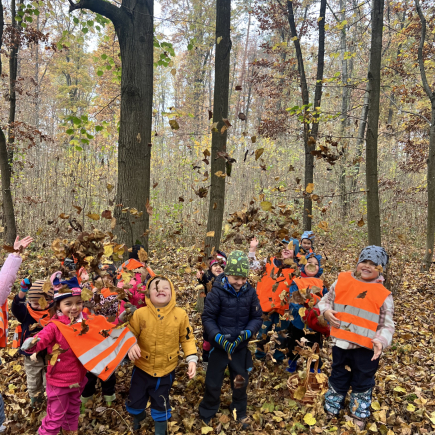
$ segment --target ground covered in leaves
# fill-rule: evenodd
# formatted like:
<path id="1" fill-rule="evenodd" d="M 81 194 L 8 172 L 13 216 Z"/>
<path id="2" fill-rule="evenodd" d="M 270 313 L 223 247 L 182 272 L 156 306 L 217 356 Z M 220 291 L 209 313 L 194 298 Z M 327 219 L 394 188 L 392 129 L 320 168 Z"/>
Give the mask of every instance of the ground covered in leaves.
<path id="1" fill-rule="evenodd" d="M 382 435 L 400 434 L 404 435 L 434 433 L 435 427 L 434 304 L 434 288 L 435 274 L 419 274 L 419 263 L 396 261 L 393 253 L 392 284 L 396 307 L 395 311 L 396 331 L 393 344 L 382 357 L 372 404 L 373 413 L 363 433 L 378 433 Z M 255 361 L 249 388 L 248 410 L 251 426 L 251 430 L 243 431 L 229 411 L 231 396 L 229 377 L 225 380 L 222 391 L 222 403 L 220 412 L 207 428 L 201 421 L 197 411 L 203 392 L 205 375 L 199 363 L 196 378 L 190 381 L 186 375 L 186 366 L 181 359 L 171 396 L 173 413 L 169 425 L 169 434 L 254 434 L 331 433 L 343 435 L 357 431 L 345 411 L 337 420 L 328 421 L 323 410 L 321 396 L 314 405 L 303 406 L 293 400 L 287 387 L 288 374 L 285 370 L 285 365 L 275 365 L 272 361 L 262 362 Z M 45 403 L 36 410 L 31 410 L 26 387 L 26 379 L 22 359 L 14 349 L 1 350 L 2 362 L 0 369 L 2 380 L 0 388 L 5 399 L 8 434 L 35 434 L 42 418 L 45 414 Z M 178 305 L 186 309 L 190 316 L 197 340 L 198 349 L 202 349 L 202 329 L 200 316 L 196 311 L 195 271 L 189 259 L 200 249 L 192 247 L 168 249 L 163 254 L 154 252 L 151 258 L 151 266 L 157 271 L 166 273 L 176 284 Z M 119 435 L 131 432 L 132 422 L 125 409 L 124 403 L 128 393 L 132 368 L 132 363 L 117 370 L 117 400 L 110 409 L 106 406 L 99 391 L 94 401 L 88 403 L 86 413 L 80 417 L 80 434 L 93 433 Z M 347 270 L 355 264 L 360 247 L 340 248 L 326 238 L 319 244 L 320 250 L 326 260 L 324 265 L 326 281 L 331 284 L 341 270 Z M 331 349 L 327 343 L 323 351 L 324 362 L 323 371 L 329 375 Z M 151 417 L 147 416 L 139 434 L 154 433 Z M 41 258 L 36 256 L 28 259 L 32 268 Z M 26 274 L 25 265 L 21 273 Z M 271 252 L 263 252 L 264 257 Z M 250 347 L 255 350 L 255 343 Z"/>

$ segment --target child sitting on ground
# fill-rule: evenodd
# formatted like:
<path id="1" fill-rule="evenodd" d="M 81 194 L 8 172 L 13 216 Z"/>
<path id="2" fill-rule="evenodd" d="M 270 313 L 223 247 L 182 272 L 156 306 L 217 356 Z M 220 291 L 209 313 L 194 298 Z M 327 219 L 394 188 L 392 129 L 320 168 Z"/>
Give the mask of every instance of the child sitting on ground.
<path id="1" fill-rule="evenodd" d="M 249 378 L 249 373 L 252 369 L 252 357 L 248 345 L 248 340 L 258 332 L 262 323 L 262 310 L 255 290 L 247 281 L 249 270 L 249 261 L 245 253 L 241 251 L 233 251 L 228 257 L 225 273 L 215 280 L 211 291 L 206 298 L 204 311 L 202 319 L 205 332 L 213 346 L 210 352 L 208 368 L 205 383 L 205 391 L 204 396 L 199 406 L 199 415 L 207 425 L 219 410 L 221 390 L 227 366 L 229 367 L 232 395 L 231 412 L 236 411 L 237 418 L 247 429 L 247 389 Z M 236 376 L 238 381 L 235 389 L 235 382 Z"/>
<path id="2" fill-rule="evenodd" d="M 137 338 L 138 342 L 129 352 L 129 357 L 136 364 L 132 376 L 130 390 L 126 405 L 127 410 L 133 417 L 134 424 L 132 429 L 139 430 L 141 421 L 145 418 L 148 400 L 151 400 L 151 415 L 155 423 L 155 435 L 165 435 L 167 427 L 167 422 L 171 415 L 169 396 L 170 390 L 175 379 L 175 369 L 178 363 L 179 348 L 181 344 L 188 367 L 187 373 L 190 379 L 195 376 L 198 358 L 194 335 L 187 314 L 182 308 L 176 307 L 176 296 L 172 281 L 162 276 L 155 276 L 147 283 L 146 306 L 135 311 L 130 321 L 129 328 Z"/>
<path id="3" fill-rule="evenodd" d="M 312 295 L 314 302 L 317 302 L 328 292 L 320 276 L 324 273 L 321 267 L 321 256 L 318 254 L 310 253 L 306 255 L 307 263 L 301 266 L 301 276 L 293 279 L 290 288 L 290 310 L 293 317 L 288 329 L 288 348 L 289 366 L 286 370 L 291 373 L 295 372 L 297 368 L 298 355 L 294 355 L 293 351 L 302 337 L 306 338 L 310 347 L 315 343 L 319 343 L 319 348 L 322 348 L 322 335 L 319 331 L 305 335 L 304 329 L 305 324 L 300 315 L 299 311 L 308 301 L 301 296 L 299 290 L 303 290 L 305 295 Z M 315 290 L 315 287 L 318 293 L 310 290 Z M 298 299 L 300 303 L 297 303 Z"/>
<path id="4" fill-rule="evenodd" d="M 388 256 L 382 247 L 372 245 L 365 248 L 361 251 L 355 272 L 340 273 L 338 279 L 331 287 L 329 293 L 322 298 L 318 305 L 320 311 L 330 323 L 333 342 L 332 354 L 333 358 L 332 371 L 329 381 L 329 389 L 325 396 L 325 409 L 330 416 L 337 416 L 343 407 L 348 390 L 352 387 L 350 398 L 349 408 L 355 424 L 363 431 L 366 420 L 370 415 L 370 410 L 372 391 L 375 384 L 375 374 L 379 365 L 379 358 L 383 350 L 391 344 L 395 328 L 393 319 L 394 305 L 392 294 L 384 287 L 382 273 L 388 262 Z"/>
<path id="5" fill-rule="evenodd" d="M 21 338 L 17 344 L 17 348 L 21 347 L 22 343 L 29 337 L 36 335 L 49 322 L 50 318 L 49 310 L 53 300 L 54 290 L 50 282 L 47 283 L 43 280 L 38 280 L 33 283 L 27 278 L 22 280 L 19 293 L 15 296 L 12 302 L 11 309 L 12 313 L 21 324 Z M 19 353 L 24 356 L 24 367 L 27 379 L 27 387 L 32 407 L 43 401 L 45 388 L 45 357 L 47 353 L 45 350 L 37 354 L 37 356 L 32 361 L 29 354 L 20 348 Z M 44 285 L 47 287 L 44 292 Z"/>
<path id="6" fill-rule="evenodd" d="M 259 282 L 256 289 L 263 313 L 263 324 L 259 331 L 257 338 L 258 341 L 255 356 L 257 360 L 264 360 L 266 356 L 264 347 L 270 340 L 268 333 L 273 329 L 278 335 L 279 348 L 275 348 L 273 358 L 276 363 L 281 363 L 285 358 L 285 354 L 281 349 L 285 349 L 287 340 L 285 333 L 284 337 L 279 331 L 286 331 L 291 321 L 281 318 L 289 308 L 289 299 L 288 288 L 293 278 L 296 266 L 294 262 L 295 254 L 298 254 L 298 244 L 297 240 L 289 240 L 285 239 L 281 241 L 282 248 L 280 258 L 273 256 L 265 261 L 264 272 Z M 251 265 L 251 269 L 257 270 L 262 268 L 261 264 L 256 258 L 255 254 L 258 244 L 258 240 L 254 238 L 250 241 L 249 258 Z"/>

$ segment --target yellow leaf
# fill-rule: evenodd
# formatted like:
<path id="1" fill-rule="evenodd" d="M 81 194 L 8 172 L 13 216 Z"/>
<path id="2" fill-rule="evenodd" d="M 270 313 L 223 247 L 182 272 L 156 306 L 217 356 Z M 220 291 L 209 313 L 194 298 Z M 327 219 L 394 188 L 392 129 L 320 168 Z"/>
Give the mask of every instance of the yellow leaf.
<path id="1" fill-rule="evenodd" d="M 263 153 L 264 152 L 264 148 L 260 148 L 256 150 L 255 153 L 255 160 L 258 160 Z"/>
<path id="2" fill-rule="evenodd" d="M 18 349 L 9 349 L 8 352 L 9 356 L 13 357 L 18 351 Z"/>
<path id="3" fill-rule="evenodd" d="M 210 231 L 208 232 L 207 232 L 206 236 L 209 237 L 214 237 L 215 233 L 215 231 Z"/>
<path id="4" fill-rule="evenodd" d="M 169 124 L 170 124 L 172 130 L 177 130 L 179 129 L 179 125 L 177 121 L 174 118 L 173 120 L 169 120 Z"/>
<path id="5" fill-rule="evenodd" d="M 174 68 L 172 70 L 171 68 L 171 73 L 174 77 L 176 74 L 176 69 Z"/>
<path id="6" fill-rule="evenodd" d="M 90 213 L 89 211 L 86 216 L 91 219 L 96 221 L 100 220 L 100 215 L 95 213 Z"/>
<path id="7" fill-rule="evenodd" d="M 113 246 L 111 245 L 105 245 L 104 248 L 104 256 L 106 257 L 110 257 L 113 253 Z"/>
<path id="8" fill-rule="evenodd" d="M 306 391 L 306 387 L 302 385 L 300 385 L 295 391 L 293 395 L 293 398 L 296 400 L 302 400 L 305 395 Z"/>
<path id="9" fill-rule="evenodd" d="M 371 404 L 372 409 L 376 411 L 380 410 L 380 405 L 378 401 L 376 401 Z"/>
<path id="10" fill-rule="evenodd" d="M 298 313 L 301 318 L 305 316 L 306 310 L 306 308 L 305 307 L 301 307 L 298 312 Z"/>
<path id="11" fill-rule="evenodd" d="M 402 387 L 398 386 L 394 388 L 394 391 L 399 392 L 401 392 L 406 393 L 406 389 L 405 389 Z"/>
<path id="12" fill-rule="evenodd" d="M 107 189 L 109 193 L 113 190 L 114 186 L 114 185 L 108 183 L 106 186 Z"/>
<path id="13" fill-rule="evenodd" d="M 376 423 L 371 423 L 373 424 L 369 427 L 369 431 L 373 432 L 377 432 L 378 431 Z"/>
<path id="14" fill-rule="evenodd" d="M 42 296 L 38 299 L 38 303 L 41 309 L 44 310 L 45 310 L 48 305 L 48 304 L 44 296 Z"/>
<path id="15" fill-rule="evenodd" d="M 201 434 L 204 435 L 208 434 L 213 431 L 213 428 L 211 427 L 205 426 L 207 427 L 202 427 L 201 430 Z"/>
<path id="16" fill-rule="evenodd" d="M 13 368 L 14 371 L 20 372 L 22 370 L 22 366 L 18 364 L 19 365 L 14 365 Z"/>
<path id="17" fill-rule="evenodd" d="M 293 41 L 295 41 L 299 39 L 297 38 L 299 37 L 295 36 L 294 37 L 290 39 Z"/>
<path id="18" fill-rule="evenodd" d="M 216 41 L 218 45 L 221 41 L 222 39 L 221 35 L 220 37 L 218 37 Z"/>
<path id="19" fill-rule="evenodd" d="M 70 215 L 64 214 L 66 213 L 61 213 L 59 216 L 59 218 L 64 219 L 69 219 Z"/>
<path id="20" fill-rule="evenodd" d="M 311 413 L 307 413 L 304 417 L 304 422 L 310 426 L 314 425 L 316 423 L 316 419 L 314 417 Z"/>
<path id="21" fill-rule="evenodd" d="M 81 294 L 81 298 L 83 301 L 87 301 L 91 300 L 93 296 L 93 292 L 87 288 L 83 288 Z"/>
<path id="22" fill-rule="evenodd" d="M 271 202 L 267 201 L 262 201 L 260 204 L 260 208 L 261 206 L 262 210 L 266 211 L 270 211 L 272 209 L 272 205 Z"/>
<path id="23" fill-rule="evenodd" d="M 413 404 L 409 403 L 407 407 L 407 411 L 414 412 L 416 408 Z"/>
<path id="24" fill-rule="evenodd" d="M 325 30 L 328 30 L 329 28 L 329 24 L 325 24 Z"/>
<path id="25" fill-rule="evenodd" d="M 113 217 L 111 220 L 110 228 L 113 229 L 115 228 L 116 224 L 116 218 Z"/>
<path id="26" fill-rule="evenodd" d="M 305 189 L 307 193 L 311 194 L 312 193 L 314 189 L 314 185 L 313 183 L 309 183 L 306 187 L 306 189 Z"/>
<path id="27" fill-rule="evenodd" d="M 321 22 L 319 21 L 323 20 L 323 17 L 319 17 L 317 20 L 317 22 Z"/>
<path id="28" fill-rule="evenodd" d="M 233 409 L 233 417 L 236 422 L 237 420 L 237 410 L 235 409 Z"/>

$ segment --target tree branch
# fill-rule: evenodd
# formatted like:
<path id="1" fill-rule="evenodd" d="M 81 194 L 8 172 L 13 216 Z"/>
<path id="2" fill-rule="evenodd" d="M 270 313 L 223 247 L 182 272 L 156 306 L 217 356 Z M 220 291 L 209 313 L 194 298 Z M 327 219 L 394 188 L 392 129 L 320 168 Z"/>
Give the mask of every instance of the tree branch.
<path id="1" fill-rule="evenodd" d="M 103 0 L 80 0 L 77 4 L 72 0 L 68 0 L 70 5 L 69 12 L 79 9 L 88 9 L 93 12 L 104 16 L 112 21 L 114 25 L 120 24 L 121 16 L 121 10 L 117 7 L 110 3 Z"/>
<path id="2" fill-rule="evenodd" d="M 426 27 L 427 23 L 421 8 L 419 0 L 415 0 L 416 7 L 422 26 L 420 43 L 418 49 L 418 59 L 423 88 L 431 101 L 435 98 L 434 94 L 430 88 L 428 82 L 424 65 L 423 54 L 423 49 L 426 36 Z"/>

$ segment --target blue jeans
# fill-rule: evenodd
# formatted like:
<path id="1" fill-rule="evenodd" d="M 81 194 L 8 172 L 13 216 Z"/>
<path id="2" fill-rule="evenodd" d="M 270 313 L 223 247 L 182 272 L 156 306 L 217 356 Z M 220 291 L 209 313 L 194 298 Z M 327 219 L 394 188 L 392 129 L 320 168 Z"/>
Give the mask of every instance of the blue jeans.
<path id="1" fill-rule="evenodd" d="M 5 422 L 6 416 L 5 418 L 4 403 L 3 398 L 0 393 L 0 425 L 1 425 Z"/>
<path id="2" fill-rule="evenodd" d="M 259 331 L 257 336 L 257 340 L 259 340 L 255 354 L 256 359 L 264 359 L 266 355 L 264 351 L 264 345 L 270 341 L 270 337 L 267 335 L 270 330 L 271 332 L 273 325 L 275 332 L 286 331 L 290 324 L 290 321 L 280 320 L 279 318 L 279 314 L 275 312 L 269 313 L 262 313 L 267 317 Z M 275 346 L 275 351 L 273 355 L 274 359 L 278 362 L 282 362 L 286 356 L 284 352 L 278 350 L 278 348 L 285 349 L 287 346 L 287 339 L 278 334 L 278 342 Z"/>

